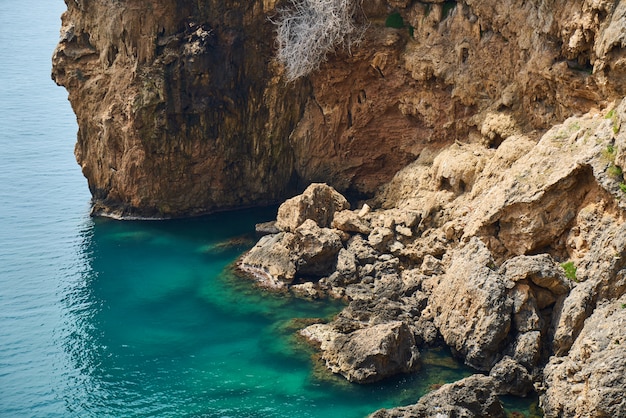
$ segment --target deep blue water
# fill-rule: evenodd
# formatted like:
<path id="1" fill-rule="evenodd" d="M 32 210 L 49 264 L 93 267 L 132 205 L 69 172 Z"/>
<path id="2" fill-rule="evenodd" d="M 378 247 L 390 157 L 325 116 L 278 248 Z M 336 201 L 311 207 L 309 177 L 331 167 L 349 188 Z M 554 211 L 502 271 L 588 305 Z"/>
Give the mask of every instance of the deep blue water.
<path id="1" fill-rule="evenodd" d="M 74 160 L 73 149 L 77 127 L 64 90 L 50 80 L 50 58 L 57 40 L 64 3 L 60 0 L 0 0 L 0 417 L 361 417 L 379 408 L 415 402 L 433 384 L 440 384 L 468 373 L 444 352 L 424 353 L 424 371 L 380 384 L 359 387 L 316 371 L 311 352 L 292 336 L 299 325 L 295 318 L 328 317 L 340 308 L 328 302 L 307 302 L 267 294 L 231 274 L 229 266 L 252 242 L 253 223 L 275 217 L 275 210 L 255 210 L 194 219 L 162 222 L 124 222 L 90 218 L 87 184 Z"/>

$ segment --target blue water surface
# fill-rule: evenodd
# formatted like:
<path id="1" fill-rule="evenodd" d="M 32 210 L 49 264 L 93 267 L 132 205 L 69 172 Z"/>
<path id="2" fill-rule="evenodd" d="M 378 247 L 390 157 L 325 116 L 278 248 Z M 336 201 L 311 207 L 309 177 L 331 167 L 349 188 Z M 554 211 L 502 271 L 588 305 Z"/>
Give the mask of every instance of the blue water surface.
<path id="1" fill-rule="evenodd" d="M 316 366 L 313 352 L 293 335 L 305 322 L 293 318 L 328 318 L 341 307 L 329 302 L 310 302 L 260 292 L 249 282 L 233 275 L 230 264 L 253 243 L 253 223 L 274 218 L 275 210 L 248 210 L 195 219 L 160 222 L 125 222 L 90 218 L 87 184 L 74 160 L 73 151 L 77 127 L 65 91 L 50 80 L 51 55 L 58 38 L 61 14 L 66 6 L 61 0 L 0 0 L 0 417 L 362 417 L 379 408 L 413 403 L 431 387 L 469 374 L 444 352 L 425 352 L 422 372 L 373 385 L 359 386 L 329 375 Z"/>

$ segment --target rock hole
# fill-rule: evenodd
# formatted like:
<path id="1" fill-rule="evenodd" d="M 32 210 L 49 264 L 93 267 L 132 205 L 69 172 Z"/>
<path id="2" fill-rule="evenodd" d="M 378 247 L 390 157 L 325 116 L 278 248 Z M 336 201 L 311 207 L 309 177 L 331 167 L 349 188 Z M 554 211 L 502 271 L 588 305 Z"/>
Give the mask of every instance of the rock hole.
<path id="1" fill-rule="evenodd" d="M 113 64 L 118 53 L 118 48 L 114 45 L 110 45 L 107 51 L 107 63 L 109 67 Z"/>
<path id="2" fill-rule="evenodd" d="M 466 191 L 466 184 L 463 180 L 459 180 L 459 190 L 462 194 L 463 193 Z"/>
<path id="3" fill-rule="evenodd" d="M 446 1 L 443 3 L 442 10 L 442 20 L 444 20 L 453 14 L 456 9 L 457 4 L 456 0 L 452 0 L 450 1 Z"/>
<path id="4" fill-rule="evenodd" d="M 493 139 L 492 138 L 489 142 L 489 148 L 494 149 L 496 149 L 504 142 L 505 138 L 500 135 L 496 134 Z"/>
<path id="5" fill-rule="evenodd" d="M 446 190 L 451 191 L 452 189 L 451 185 L 448 178 L 442 177 L 441 177 L 439 184 L 439 189 L 442 190 Z"/>
<path id="6" fill-rule="evenodd" d="M 365 101 L 367 97 L 366 98 L 366 93 L 364 90 L 360 90 L 360 91 L 357 97 L 357 100 L 359 104 L 363 104 Z"/>
<path id="7" fill-rule="evenodd" d="M 90 37 L 88 33 L 83 32 L 78 39 L 78 45 L 82 47 L 86 47 L 90 49 L 95 50 L 93 46 L 90 42 Z"/>
<path id="8" fill-rule="evenodd" d="M 460 59 L 461 63 L 465 63 L 467 60 L 469 56 L 469 49 L 466 47 L 462 47 L 460 51 Z"/>

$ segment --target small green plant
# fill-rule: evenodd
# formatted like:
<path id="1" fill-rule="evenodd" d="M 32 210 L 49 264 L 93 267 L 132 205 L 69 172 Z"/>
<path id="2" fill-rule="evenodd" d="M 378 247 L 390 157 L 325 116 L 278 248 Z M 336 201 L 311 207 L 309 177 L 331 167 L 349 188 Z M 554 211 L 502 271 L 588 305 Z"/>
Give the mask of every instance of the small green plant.
<path id="1" fill-rule="evenodd" d="M 624 193 L 626 193 L 626 184 L 622 182 L 622 183 L 619 184 L 619 186 L 620 190 Z"/>
<path id="2" fill-rule="evenodd" d="M 612 123 L 612 130 L 614 134 L 618 133 L 620 128 L 619 125 L 616 111 L 614 108 L 605 115 L 605 119 L 610 119 Z"/>
<path id="3" fill-rule="evenodd" d="M 386 18 L 385 25 L 387 27 L 398 29 L 401 29 L 405 27 L 405 24 L 403 18 L 400 13 L 396 12 L 391 14 Z"/>
<path id="4" fill-rule="evenodd" d="M 407 28 L 411 38 L 414 38 L 414 27 L 410 25 L 405 24 L 404 20 L 400 13 L 396 12 L 389 15 L 388 16 L 385 21 L 385 26 L 396 29 L 402 29 Z"/>
<path id="5" fill-rule="evenodd" d="M 621 178 L 622 172 L 621 167 L 615 165 L 616 152 L 615 148 L 612 144 L 608 144 L 606 148 L 602 150 L 602 156 L 607 162 L 608 160 L 609 165 L 607 169 L 608 174 L 614 177 L 619 180 Z"/>
<path id="6" fill-rule="evenodd" d="M 575 282 L 579 282 L 576 276 L 577 268 L 572 261 L 567 261 L 569 262 L 562 263 L 561 266 L 565 272 L 565 276 L 570 280 Z"/>
<path id="7" fill-rule="evenodd" d="M 626 303 L 622 303 L 621 306 L 622 309 L 626 309 Z"/>
<path id="8" fill-rule="evenodd" d="M 613 177 L 619 179 L 623 175 L 623 171 L 620 167 L 613 164 L 610 164 L 607 170 L 608 174 Z"/>

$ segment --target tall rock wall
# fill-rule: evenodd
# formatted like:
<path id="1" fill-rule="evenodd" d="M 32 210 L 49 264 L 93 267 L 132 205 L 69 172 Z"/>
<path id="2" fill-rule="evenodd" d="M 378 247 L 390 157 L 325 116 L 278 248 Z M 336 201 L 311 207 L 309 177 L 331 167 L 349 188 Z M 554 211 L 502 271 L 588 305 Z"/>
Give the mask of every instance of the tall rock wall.
<path id="1" fill-rule="evenodd" d="M 53 78 L 68 89 L 79 126 L 76 154 L 94 197 L 94 213 L 115 216 L 181 216 L 278 201 L 312 182 L 327 182 L 344 192 L 369 195 L 427 149 L 438 149 L 455 141 L 484 142 L 495 148 L 509 135 L 523 132 L 533 138 L 569 116 L 602 107 L 626 95 L 626 2 L 609 0 L 482 0 L 446 1 L 374 0 L 361 3 L 369 24 L 360 43 L 331 55 L 318 71 L 296 82 L 286 82 L 282 66 L 275 61 L 274 26 L 270 20 L 288 1 L 165 1 L 67 0 L 60 42 L 53 59 Z M 390 15 L 395 23 L 388 28 Z"/>
<path id="2" fill-rule="evenodd" d="M 285 86 L 272 68 L 272 27 L 266 21 L 263 2 L 195 1 L 68 1 L 68 10 L 62 17 L 61 40 L 53 58 L 53 78 L 68 89 L 70 100 L 77 115 L 79 129 L 76 156 L 89 182 L 96 214 L 157 217 L 193 215 L 214 210 L 272 202 L 288 193 L 292 185 L 294 158 L 287 140 L 301 114 L 309 89 L 303 82 Z"/>

